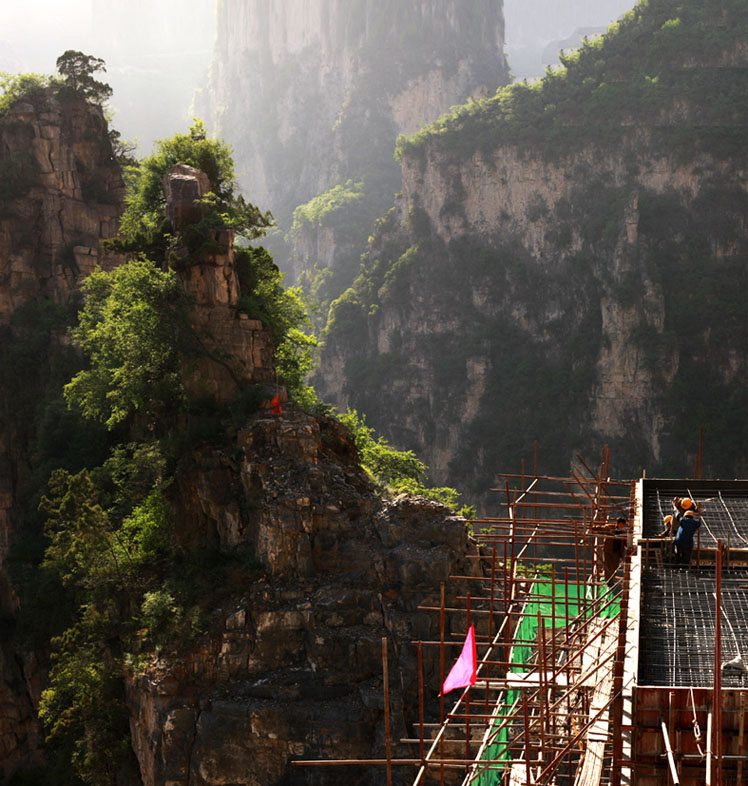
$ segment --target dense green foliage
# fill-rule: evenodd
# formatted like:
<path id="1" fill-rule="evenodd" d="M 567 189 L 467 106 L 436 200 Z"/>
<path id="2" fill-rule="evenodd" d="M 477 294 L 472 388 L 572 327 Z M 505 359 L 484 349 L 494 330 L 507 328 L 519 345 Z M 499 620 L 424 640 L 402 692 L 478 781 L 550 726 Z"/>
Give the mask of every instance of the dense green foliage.
<path id="1" fill-rule="evenodd" d="M 186 348 L 187 302 L 172 270 L 161 272 L 148 260 L 137 258 L 108 274 L 98 269 L 88 277 L 84 285 L 85 302 L 72 336 L 90 360 L 89 367 L 79 372 L 65 387 L 66 399 L 80 408 L 85 417 L 104 423 L 110 430 L 136 414 L 147 419 L 152 429 L 157 420 L 167 420 L 167 415 L 184 405 L 184 396 L 179 371 L 179 350 Z"/>
<path id="2" fill-rule="evenodd" d="M 112 89 L 108 84 L 96 80 L 93 75 L 99 71 L 106 71 L 104 60 L 73 50 L 68 50 L 57 59 L 56 64 L 60 77 L 53 77 L 32 73 L 20 73 L 16 74 L 0 73 L 0 117 L 16 104 L 23 102 L 28 103 L 40 110 L 46 107 L 51 96 L 64 99 L 68 95 L 81 96 L 94 103 L 101 104 L 107 101 L 112 95 Z"/>
<path id="3" fill-rule="evenodd" d="M 641 3 L 610 28 L 605 36 L 588 41 L 576 52 L 561 57 L 563 68 L 548 71 L 543 81 L 515 84 L 486 99 L 473 99 L 413 136 L 398 138 L 396 156 L 422 154 L 424 144 L 437 142 L 445 148 L 466 154 L 477 149 L 488 152 L 503 144 L 519 144 L 523 149 L 541 144 L 546 154 L 554 157 L 584 141 L 599 139 L 613 144 L 639 119 L 659 118 L 659 125 L 679 127 L 668 139 L 687 154 L 696 144 L 728 156 L 735 123 L 745 124 L 748 108 L 744 99 L 744 69 L 725 62 L 725 55 L 738 47 L 748 31 L 748 9 L 742 0 L 721 0 L 717 3 L 699 3 L 680 0 L 649 0 Z M 705 66 L 693 68 L 687 59 L 695 55 Z M 703 115 L 699 107 L 712 106 L 713 116 Z M 717 128 L 704 132 L 703 126 L 715 124 Z M 688 127 L 696 127 L 697 133 L 688 133 Z"/>
<path id="4" fill-rule="evenodd" d="M 16 74 L 0 73 L 0 89 L 2 93 L 0 97 L 0 117 L 17 103 L 26 102 L 36 105 L 46 100 L 49 94 L 48 89 L 53 82 L 50 77 L 33 73 L 24 73 Z"/>
<path id="5" fill-rule="evenodd" d="M 354 410 L 349 409 L 338 418 L 349 430 L 354 439 L 362 466 L 370 472 L 376 480 L 396 493 L 418 494 L 456 509 L 460 495 L 455 489 L 447 487 L 426 487 L 427 466 L 411 451 L 401 451 L 394 448 L 381 436 L 375 439 L 374 430 L 366 425 L 365 417 Z M 470 518 L 475 516 L 475 509 L 470 506 L 463 506 L 459 511 L 460 515 Z"/>
<path id="6" fill-rule="evenodd" d="M 259 237 L 272 222 L 272 215 L 262 212 L 236 192 L 236 178 L 230 149 L 224 142 L 208 139 L 204 123 L 196 119 L 187 134 L 177 134 L 156 144 L 156 151 L 142 160 L 134 175 L 126 200 L 127 206 L 121 222 L 122 233 L 129 246 L 145 252 L 165 249 L 165 236 L 168 231 L 164 215 L 165 201 L 163 189 L 163 176 L 177 163 L 187 164 L 205 173 L 209 178 L 212 190 L 205 198 L 206 214 L 199 229 L 203 231 L 216 227 L 232 227 L 239 234 L 252 239 Z"/>
<path id="7" fill-rule="evenodd" d="M 312 350 L 318 344 L 311 330 L 311 325 L 300 287 L 288 288 L 283 285 L 283 275 L 265 248 L 237 248 L 236 264 L 242 294 L 237 307 L 252 317 L 261 321 L 271 332 L 275 346 L 276 369 L 292 400 L 308 411 L 324 408 L 313 389 L 307 382 L 307 377 L 313 366 Z"/>
<path id="8" fill-rule="evenodd" d="M 372 220 L 380 206 L 376 204 L 375 195 L 362 180 L 348 182 L 335 186 L 294 211 L 293 224 L 287 238 L 294 246 L 304 248 L 309 241 L 315 246 L 325 233 L 334 233 L 335 253 L 334 268 L 318 260 L 303 269 L 299 277 L 299 283 L 326 321 L 329 304 L 352 284 L 360 268 L 360 254 L 366 243 L 372 224 Z"/>

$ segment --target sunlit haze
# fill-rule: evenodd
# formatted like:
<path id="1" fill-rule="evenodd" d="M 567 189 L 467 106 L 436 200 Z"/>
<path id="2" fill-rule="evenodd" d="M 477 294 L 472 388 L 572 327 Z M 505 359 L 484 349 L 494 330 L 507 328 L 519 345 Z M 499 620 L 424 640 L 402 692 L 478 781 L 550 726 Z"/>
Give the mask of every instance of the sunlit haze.
<path id="1" fill-rule="evenodd" d="M 0 0 L 0 71 L 54 73 L 56 58 L 67 49 L 77 49 L 104 59 L 108 70 L 104 78 L 113 88 L 114 125 L 126 139 L 139 141 L 140 152 L 149 152 L 153 141 L 184 129 L 191 119 L 191 103 L 195 90 L 204 86 L 212 55 L 215 27 L 215 0 L 27 0 L 23 3 Z M 635 4 L 633 0 L 505 0 L 507 54 L 513 74 L 518 78 L 539 76 L 556 55 L 558 44 L 581 30 L 596 28 L 602 29 Z"/>
<path id="2" fill-rule="evenodd" d="M 80 0 L 29 0 L 22 4 L 2 0 L 0 4 L 0 70 L 12 72 L 27 71 L 54 74 L 56 58 L 67 49 L 77 49 L 105 60 L 107 71 L 102 77 L 115 91 L 110 105 L 114 111 L 113 125 L 129 140 L 138 139 L 141 152 L 148 152 L 154 139 L 165 137 L 185 128 L 191 120 L 190 109 L 193 92 L 203 85 L 212 54 L 214 31 L 214 0 Z"/>

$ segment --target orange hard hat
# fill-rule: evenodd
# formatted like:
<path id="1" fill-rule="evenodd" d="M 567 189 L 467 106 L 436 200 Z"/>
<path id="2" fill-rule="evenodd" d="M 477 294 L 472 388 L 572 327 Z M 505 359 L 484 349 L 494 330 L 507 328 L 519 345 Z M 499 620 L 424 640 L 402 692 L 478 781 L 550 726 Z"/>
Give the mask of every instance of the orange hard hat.
<path id="1" fill-rule="evenodd" d="M 666 515 L 664 519 L 664 523 L 669 525 L 670 524 L 672 523 L 673 517 L 672 515 Z"/>
<path id="2" fill-rule="evenodd" d="M 692 500 L 689 498 L 682 498 L 681 502 L 681 506 L 684 510 L 688 510 L 692 508 L 693 508 L 694 504 Z"/>
<path id="3" fill-rule="evenodd" d="M 693 510 L 688 510 L 684 512 L 684 517 L 694 517 L 694 515 L 695 515 Z"/>

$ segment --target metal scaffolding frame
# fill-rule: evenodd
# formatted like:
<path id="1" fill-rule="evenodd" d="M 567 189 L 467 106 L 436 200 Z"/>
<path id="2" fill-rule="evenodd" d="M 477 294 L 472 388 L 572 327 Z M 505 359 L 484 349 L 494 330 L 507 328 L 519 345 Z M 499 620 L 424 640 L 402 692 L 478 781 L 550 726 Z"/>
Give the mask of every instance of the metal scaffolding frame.
<path id="1" fill-rule="evenodd" d="M 569 477 L 540 476 L 537 469 L 502 476 L 503 486 L 491 489 L 500 505 L 499 516 L 472 522 L 479 547 L 474 576 L 452 576 L 438 599 L 418 608 L 439 615 L 439 641 L 413 641 L 418 653 L 419 716 L 404 744 L 411 745 L 412 758 L 393 758 L 387 732 L 387 755 L 384 759 L 296 762 L 305 765 L 360 764 L 385 766 L 390 785 L 394 766 L 414 766 L 413 786 L 516 786 L 534 784 L 545 786 L 725 786 L 748 783 L 748 671 L 721 668 L 748 648 L 748 481 L 659 480 L 610 481 L 607 449 L 594 472 L 580 459 Z M 689 569 L 676 567 L 668 558 L 668 543 L 656 536 L 675 496 L 688 496 L 701 505 L 704 521 Z M 439 700 L 439 711 L 426 716 L 424 660 L 438 658 L 441 685 L 472 623 L 476 631 L 477 682 Z M 624 540 L 611 523 L 621 514 L 630 522 Z M 388 717 L 387 682 L 385 678 L 385 713 Z"/>
<path id="2" fill-rule="evenodd" d="M 450 584 L 469 587 L 468 592 L 447 592 L 442 584 L 439 604 L 418 607 L 439 615 L 440 641 L 416 641 L 419 669 L 419 720 L 413 724 L 412 736 L 400 741 L 411 745 L 415 755 L 409 759 L 387 757 L 381 760 L 356 761 L 296 762 L 305 765 L 361 764 L 386 766 L 390 784 L 392 766 L 416 765 L 413 786 L 462 782 L 463 786 L 507 786 L 524 783 L 570 786 L 618 786 L 621 760 L 622 691 L 626 611 L 628 600 L 627 552 L 632 533 L 614 531 L 616 517 L 633 518 L 631 483 L 612 481 L 608 476 L 609 454 L 606 448 L 597 469 L 592 471 L 580 457 L 569 477 L 542 476 L 537 472 L 537 448 L 534 472 L 500 475 L 504 486 L 492 490 L 499 504 L 499 515 L 472 522 L 479 550 L 477 575 L 450 577 Z M 476 627 L 477 682 L 448 696 L 440 696 L 438 717 L 425 718 L 423 664 L 427 649 L 438 650 L 441 685 L 471 624 Z"/>
<path id="3" fill-rule="evenodd" d="M 467 625 L 476 620 L 478 658 L 477 683 L 464 689 L 448 712 L 443 705 L 440 718 L 427 742 L 420 727 L 412 740 L 420 746 L 422 763 L 412 784 L 445 783 L 445 770 L 456 766 L 464 771 L 462 786 L 493 786 L 526 783 L 578 786 L 613 783 L 615 726 L 620 724 L 621 683 L 623 667 L 621 608 L 628 602 L 623 562 L 627 536 L 613 533 L 616 517 L 632 518 L 630 484 L 610 481 L 607 472 L 609 458 L 606 450 L 597 471 L 592 472 L 582 459 L 569 477 L 540 476 L 537 472 L 503 476 L 504 488 L 491 489 L 502 501 L 505 515 L 473 522 L 483 557 L 484 575 L 476 580 L 476 594 L 461 598 L 466 607 L 449 611 L 463 614 Z M 529 615 L 537 618 L 528 626 L 525 622 Z M 442 657 L 442 681 L 446 668 Z"/>

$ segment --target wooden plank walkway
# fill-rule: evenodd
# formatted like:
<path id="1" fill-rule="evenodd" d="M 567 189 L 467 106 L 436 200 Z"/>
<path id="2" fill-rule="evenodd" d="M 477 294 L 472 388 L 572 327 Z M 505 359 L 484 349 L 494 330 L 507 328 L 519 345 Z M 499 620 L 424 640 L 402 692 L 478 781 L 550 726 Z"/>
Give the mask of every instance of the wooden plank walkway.
<path id="1" fill-rule="evenodd" d="M 604 755 L 609 733 L 609 711 L 600 712 L 610 701 L 613 685 L 613 661 L 609 657 L 614 653 L 617 642 L 617 626 L 609 626 L 584 653 L 584 673 L 606 659 L 608 664 L 595 674 L 589 713 L 591 717 L 601 713 L 586 733 L 584 759 L 576 774 L 575 786 L 599 786 L 603 770 Z M 590 638 L 596 636 L 606 624 L 607 620 L 595 619 L 590 626 Z"/>

